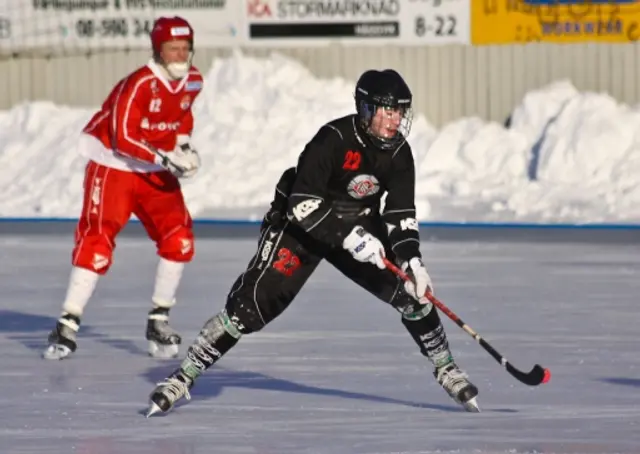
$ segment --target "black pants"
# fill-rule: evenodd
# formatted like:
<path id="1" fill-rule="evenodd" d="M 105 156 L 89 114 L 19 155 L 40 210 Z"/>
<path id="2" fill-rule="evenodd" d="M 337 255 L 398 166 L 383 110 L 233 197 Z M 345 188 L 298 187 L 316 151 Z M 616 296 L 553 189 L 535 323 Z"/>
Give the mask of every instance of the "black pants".
<path id="1" fill-rule="evenodd" d="M 419 303 L 405 292 L 403 282 L 390 270 L 381 270 L 372 264 L 358 262 L 345 250 L 340 247 L 331 248 L 314 240 L 307 234 L 291 224 L 286 224 L 281 230 L 268 226 L 262 230 L 257 249 L 247 268 L 237 279 L 229 292 L 226 304 L 226 312 L 237 325 L 242 334 L 258 331 L 282 313 L 291 303 L 322 260 L 326 260 L 344 275 L 382 301 L 391 305 L 402 314 L 402 322 L 418 345 L 422 353 L 431 358 L 433 354 L 448 352 L 448 344 L 437 311 Z M 390 248 L 386 228 L 380 217 L 363 218 L 359 224 L 383 242 L 387 258 L 394 261 L 395 257 Z"/>

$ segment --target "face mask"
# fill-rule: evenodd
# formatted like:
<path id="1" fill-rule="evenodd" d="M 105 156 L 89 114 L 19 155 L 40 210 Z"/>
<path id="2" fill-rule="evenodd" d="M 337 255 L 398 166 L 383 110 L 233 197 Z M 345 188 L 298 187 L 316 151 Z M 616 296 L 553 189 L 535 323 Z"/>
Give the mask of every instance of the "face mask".
<path id="1" fill-rule="evenodd" d="M 170 63 L 166 65 L 167 71 L 172 78 L 176 79 L 180 79 L 184 77 L 188 74 L 190 67 L 190 62 L 177 62 L 175 63 Z"/>

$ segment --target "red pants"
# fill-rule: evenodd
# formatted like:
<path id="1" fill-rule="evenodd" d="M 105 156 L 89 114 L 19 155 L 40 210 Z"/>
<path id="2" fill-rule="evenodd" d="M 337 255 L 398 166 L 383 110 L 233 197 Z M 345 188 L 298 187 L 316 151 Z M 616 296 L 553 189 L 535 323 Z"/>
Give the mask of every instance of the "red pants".
<path id="1" fill-rule="evenodd" d="M 132 214 L 136 215 L 157 247 L 158 255 L 169 260 L 179 262 L 189 262 L 194 256 L 194 238 L 192 230 L 192 219 L 186 207 L 179 182 L 170 172 L 144 173 L 127 172 L 103 166 L 90 160 L 86 167 L 84 183 L 84 198 L 82 212 L 76 230 L 72 264 L 79 267 L 86 268 L 104 275 L 111 265 L 116 236 L 127 223 Z"/>

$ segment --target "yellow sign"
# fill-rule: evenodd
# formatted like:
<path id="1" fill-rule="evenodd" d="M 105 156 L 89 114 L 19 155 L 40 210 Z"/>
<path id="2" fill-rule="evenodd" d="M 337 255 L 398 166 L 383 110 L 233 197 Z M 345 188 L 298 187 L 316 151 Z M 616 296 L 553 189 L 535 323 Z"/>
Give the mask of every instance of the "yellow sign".
<path id="1" fill-rule="evenodd" d="M 504 44 L 539 42 L 573 43 L 580 42 L 616 42 L 620 43 L 635 41 L 640 38 L 640 0 L 471 0 L 471 40 L 473 45 Z"/>

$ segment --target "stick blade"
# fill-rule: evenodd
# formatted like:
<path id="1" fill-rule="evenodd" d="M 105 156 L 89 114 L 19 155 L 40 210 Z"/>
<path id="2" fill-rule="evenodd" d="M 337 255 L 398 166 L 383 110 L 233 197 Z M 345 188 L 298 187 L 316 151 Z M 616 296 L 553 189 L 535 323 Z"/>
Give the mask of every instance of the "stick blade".
<path id="1" fill-rule="evenodd" d="M 519 370 L 507 363 L 507 369 L 510 374 L 523 383 L 532 386 L 537 386 L 541 384 L 546 383 L 550 380 L 551 374 L 549 370 L 537 364 L 533 368 L 530 372 L 526 373 Z"/>

